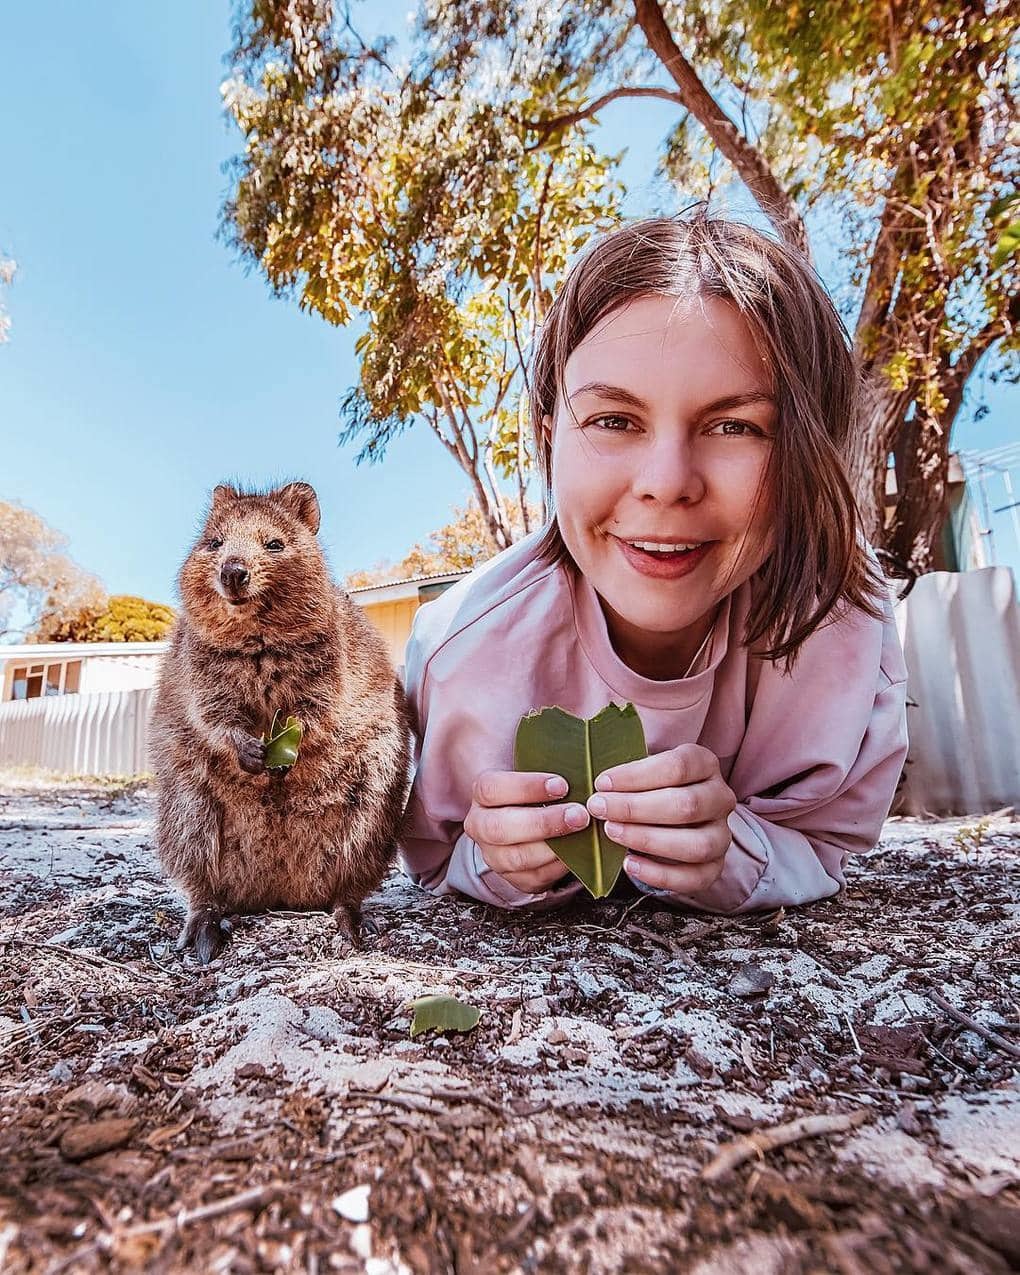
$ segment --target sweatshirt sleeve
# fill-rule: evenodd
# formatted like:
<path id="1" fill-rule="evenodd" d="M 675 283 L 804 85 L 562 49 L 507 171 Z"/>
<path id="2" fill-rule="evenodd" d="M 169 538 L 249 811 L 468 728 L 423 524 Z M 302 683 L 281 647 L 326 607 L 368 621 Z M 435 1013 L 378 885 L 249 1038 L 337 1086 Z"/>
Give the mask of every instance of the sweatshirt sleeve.
<path id="1" fill-rule="evenodd" d="M 405 683 L 415 741 L 414 776 L 400 840 L 402 866 L 413 881 L 435 894 L 458 893 L 501 908 L 552 908 L 565 902 L 582 890 L 581 882 L 571 881 L 537 894 L 523 893 L 487 866 L 476 843 L 462 829 L 469 807 L 475 777 L 486 769 L 512 769 L 512 740 L 494 732 L 484 700 L 470 674 L 470 661 L 459 676 L 453 674 L 437 689 L 429 662 L 436 643 L 429 631 L 429 605 L 419 610 L 407 645 Z"/>
<path id="2" fill-rule="evenodd" d="M 886 601 L 884 622 L 859 614 L 817 631 L 804 645 L 793 673 L 787 676 L 769 664 L 761 675 L 745 738 L 728 780 L 739 802 L 729 820 L 732 841 L 721 876 L 710 888 L 679 900 L 721 914 L 801 904 L 833 895 L 845 885 L 843 869 L 849 854 L 870 849 L 877 843 L 906 758 L 906 673 L 891 608 Z"/>

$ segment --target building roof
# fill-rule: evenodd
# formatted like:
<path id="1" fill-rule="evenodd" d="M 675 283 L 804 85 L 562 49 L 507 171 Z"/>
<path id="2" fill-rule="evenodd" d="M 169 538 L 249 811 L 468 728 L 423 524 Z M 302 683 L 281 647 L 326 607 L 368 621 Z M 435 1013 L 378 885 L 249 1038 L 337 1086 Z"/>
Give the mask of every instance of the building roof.
<path id="1" fill-rule="evenodd" d="M 65 642 L 0 645 L 0 662 L 7 663 L 15 660 L 28 663 L 36 663 L 57 658 L 81 658 L 93 656 L 162 655 L 168 650 L 169 643 L 165 641 L 145 642 Z"/>
<path id="2" fill-rule="evenodd" d="M 455 582 L 471 572 L 465 570 L 456 572 L 440 573 L 411 577 L 375 585 L 361 586 L 347 590 L 348 594 L 361 604 L 399 600 L 405 598 L 417 598 L 421 587 Z"/>

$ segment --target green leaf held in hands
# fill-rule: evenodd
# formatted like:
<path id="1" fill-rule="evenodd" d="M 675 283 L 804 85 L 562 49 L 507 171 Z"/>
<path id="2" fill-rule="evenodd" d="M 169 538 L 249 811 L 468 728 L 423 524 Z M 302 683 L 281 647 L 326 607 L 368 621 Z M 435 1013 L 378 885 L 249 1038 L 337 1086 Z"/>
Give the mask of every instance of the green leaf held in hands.
<path id="1" fill-rule="evenodd" d="M 526 715 L 519 723 L 515 742 L 514 765 L 517 771 L 549 772 L 563 776 L 570 786 L 565 801 L 584 803 L 594 794 L 594 780 L 610 767 L 648 756 L 642 725 L 633 703 L 622 708 L 612 703 L 588 720 L 580 719 L 555 706 Z M 593 819 L 585 829 L 549 840 L 549 847 L 597 899 L 609 894 L 618 878 L 627 850 L 606 836 L 604 822 Z"/>
<path id="2" fill-rule="evenodd" d="M 479 1022 L 480 1012 L 477 1008 L 462 1002 L 451 996 L 430 995 L 421 997 L 412 1002 L 414 1013 L 409 1035 L 413 1037 L 424 1031 L 434 1030 L 440 1032 L 451 1031 L 466 1032 L 472 1030 Z"/>
<path id="3" fill-rule="evenodd" d="M 266 746 L 265 767 L 271 770 L 286 770 L 293 766 L 296 762 L 303 733 L 302 725 L 296 717 L 288 717 L 280 724 L 278 720 L 280 715 L 278 710 L 274 715 L 270 730 L 262 737 Z"/>

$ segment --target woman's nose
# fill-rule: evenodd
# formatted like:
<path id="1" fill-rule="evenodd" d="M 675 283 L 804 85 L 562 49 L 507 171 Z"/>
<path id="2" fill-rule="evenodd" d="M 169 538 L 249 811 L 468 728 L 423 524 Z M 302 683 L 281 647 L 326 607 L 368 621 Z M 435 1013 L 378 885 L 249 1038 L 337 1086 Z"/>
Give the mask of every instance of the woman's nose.
<path id="1" fill-rule="evenodd" d="M 705 493 L 705 478 L 693 448 L 686 440 L 677 439 L 675 436 L 648 444 L 634 475 L 633 492 L 638 498 L 668 505 L 679 503 L 696 503 Z"/>

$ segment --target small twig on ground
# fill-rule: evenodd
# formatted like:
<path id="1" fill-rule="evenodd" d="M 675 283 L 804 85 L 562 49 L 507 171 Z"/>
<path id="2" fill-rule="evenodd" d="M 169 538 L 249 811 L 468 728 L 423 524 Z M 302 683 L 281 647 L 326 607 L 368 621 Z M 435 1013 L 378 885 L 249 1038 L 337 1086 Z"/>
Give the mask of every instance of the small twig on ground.
<path id="1" fill-rule="evenodd" d="M 936 991 L 928 989 L 924 994 L 936 1005 L 969 1030 L 974 1032 L 1002 1051 L 1016 1058 L 1020 1058 L 1020 1047 L 1013 1043 L 958 1009 Z"/>
<path id="2" fill-rule="evenodd" d="M 179 1229 L 198 1221 L 208 1220 L 236 1210 L 264 1207 L 278 1197 L 284 1190 L 282 1182 L 250 1189 L 190 1210 L 183 1210 L 175 1215 L 128 1228 L 117 1233 L 117 1238 L 127 1238 Z"/>
<path id="3" fill-rule="evenodd" d="M 158 976 L 146 971 L 95 954 L 83 952 L 56 944 L 34 941 L 15 936 L 11 936 L 0 940 L 5 943 L 12 943 L 42 951 L 52 951 L 88 964 L 94 964 L 112 968 L 121 972 L 128 976 L 135 975 L 139 977 L 159 982 Z"/>
<path id="4" fill-rule="evenodd" d="M 717 1181 L 747 1160 L 803 1139 L 843 1132 L 859 1125 L 871 1118 L 872 1112 L 863 1109 L 850 1113 L 803 1117 L 785 1124 L 752 1133 L 723 1146 L 712 1161 L 699 1174 L 705 1181 Z"/>

